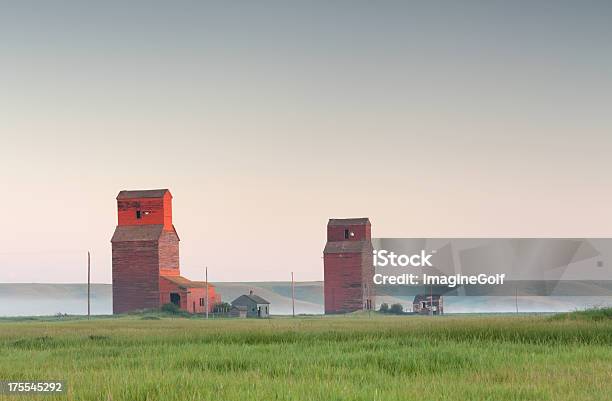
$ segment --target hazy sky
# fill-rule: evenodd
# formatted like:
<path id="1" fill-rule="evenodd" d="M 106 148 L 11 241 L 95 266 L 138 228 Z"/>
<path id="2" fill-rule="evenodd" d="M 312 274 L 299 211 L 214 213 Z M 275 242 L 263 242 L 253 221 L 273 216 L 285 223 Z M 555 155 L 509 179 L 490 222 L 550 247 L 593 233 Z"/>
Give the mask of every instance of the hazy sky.
<path id="1" fill-rule="evenodd" d="M 84 282 L 86 249 L 93 251 L 94 282 L 111 282 L 111 237 L 116 224 L 115 196 L 120 189 L 169 188 L 174 196 L 174 222 L 181 239 L 181 269 L 188 278 L 201 279 L 203 265 L 209 265 L 211 281 L 287 280 L 292 269 L 298 280 L 320 279 L 327 218 L 370 216 L 375 237 L 467 236 L 612 236 L 612 3 L 608 1 L 554 1 L 408 2 L 402 1 L 266 2 L 108 1 L 92 3 L 80 1 L 31 2 L 19 1 L 0 5 L 0 164 L 4 193 L 1 202 L 3 229 L 0 234 L 0 282 Z"/>

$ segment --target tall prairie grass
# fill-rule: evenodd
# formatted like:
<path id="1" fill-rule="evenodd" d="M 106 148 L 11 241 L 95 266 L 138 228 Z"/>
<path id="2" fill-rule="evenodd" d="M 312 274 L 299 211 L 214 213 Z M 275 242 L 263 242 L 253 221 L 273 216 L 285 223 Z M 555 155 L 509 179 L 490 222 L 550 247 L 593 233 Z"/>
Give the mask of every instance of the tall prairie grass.
<path id="1" fill-rule="evenodd" d="M 457 317 L 373 316 L 252 320 L 205 320 L 162 317 L 158 320 L 130 317 L 91 320 L 0 322 L 0 380 L 66 380 L 68 394 L 22 398 L 0 394 L 0 400 L 36 399 L 55 400 L 259 400 L 551 400 L 612 400 L 612 324 L 610 320 L 553 319 L 545 317 Z"/>

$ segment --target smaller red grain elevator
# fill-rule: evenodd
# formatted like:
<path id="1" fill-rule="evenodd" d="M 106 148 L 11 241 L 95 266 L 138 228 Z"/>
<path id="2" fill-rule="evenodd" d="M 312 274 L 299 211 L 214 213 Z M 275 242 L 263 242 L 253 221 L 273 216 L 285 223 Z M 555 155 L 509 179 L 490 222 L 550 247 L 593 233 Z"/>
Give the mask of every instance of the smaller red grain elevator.
<path id="1" fill-rule="evenodd" d="M 371 239 L 371 224 L 368 218 L 351 218 L 349 219 L 330 219 L 327 226 L 327 241 L 324 251 L 324 291 L 325 313 L 330 314 L 346 313 L 361 310 L 375 309 L 375 295 L 372 280 L 374 273 L 372 254 L 373 250 Z"/>
<path id="2" fill-rule="evenodd" d="M 113 313 L 123 313 L 136 310 L 155 309 L 166 303 L 175 303 L 179 308 L 192 313 L 205 313 L 206 297 L 206 283 L 201 281 L 192 281 L 180 276 L 179 255 L 179 238 L 172 222 L 172 195 L 168 189 L 150 190 L 122 191 L 117 195 L 118 224 L 111 240 L 112 250 Z M 216 293 L 213 285 L 209 285 L 208 307 L 210 311 L 221 300 Z"/>

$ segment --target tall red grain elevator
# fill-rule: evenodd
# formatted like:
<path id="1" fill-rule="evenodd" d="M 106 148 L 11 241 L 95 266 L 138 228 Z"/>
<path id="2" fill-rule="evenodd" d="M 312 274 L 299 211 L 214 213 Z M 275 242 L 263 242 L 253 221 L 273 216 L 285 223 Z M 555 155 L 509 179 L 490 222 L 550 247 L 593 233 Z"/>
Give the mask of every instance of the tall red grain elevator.
<path id="1" fill-rule="evenodd" d="M 181 276 L 179 262 L 179 238 L 172 222 L 172 195 L 168 189 L 148 190 L 122 191 L 117 195 L 118 224 L 111 240 L 112 246 L 112 269 L 113 313 L 117 314 L 136 310 L 155 309 L 166 303 L 174 303 L 181 309 L 193 313 L 205 313 L 206 299 L 206 288 L 209 287 L 208 300 L 209 311 L 221 300 L 215 292 L 214 286 L 201 281 L 192 281 Z"/>
<path id="2" fill-rule="evenodd" d="M 361 310 L 375 309 L 375 294 L 372 280 L 374 273 L 371 236 L 371 224 L 368 218 L 350 218 L 348 219 L 330 219 L 327 226 L 327 241 L 324 251 L 324 292 L 325 314 L 331 314 L 346 313 Z"/>

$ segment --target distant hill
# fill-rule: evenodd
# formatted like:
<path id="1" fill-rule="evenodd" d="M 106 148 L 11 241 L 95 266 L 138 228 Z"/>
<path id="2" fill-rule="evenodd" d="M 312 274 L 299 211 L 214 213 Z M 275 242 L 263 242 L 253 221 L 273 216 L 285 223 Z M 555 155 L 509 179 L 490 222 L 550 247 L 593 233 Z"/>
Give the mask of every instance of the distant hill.
<path id="1" fill-rule="evenodd" d="M 49 315 L 60 313 L 77 314 L 84 314 L 87 310 L 87 284 L 46 284 L 28 283 L 10 284 L 0 284 L 0 316 Z M 242 294 L 247 294 L 251 290 L 271 303 L 271 313 L 276 314 L 292 314 L 291 282 L 224 282 L 214 283 L 224 302 L 230 302 Z M 295 284 L 296 314 L 318 314 L 323 313 L 323 282 L 299 282 Z M 91 284 L 91 305 L 93 314 L 112 314 L 112 288 L 110 284 Z"/>
<path id="2" fill-rule="evenodd" d="M 224 302 L 230 302 L 243 294 L 248 294 L 250 290 L 265 299 L 271 303 L 271 313 L 276 314 L 283 314 L 287 315 L 292 313 L 291 282 L 223 282 L 221 283 L 214 283 Z M 309 314 L 319 314 L 323 313 L 323 282 L 297 282 L 295 285 L 295 305 L 296 313 Z"/>
<path id="3" fill-rule="evenodd" d="M 77 314 L 87 314 L 87 284 L 0 284 L 0 316 L 20 316 L 53 315 L 58 313 Z M 230 302 L 242 294 L 246 294 L 251 290 L 271 303 L 271 313 L 279 315 L 288 315 L 292 313 L 291 294 L 291 282 L 222 282 L 214 283 L 224 302 Z M 519 297 L 519 311 L 524 312 L 555 312 L 568 311 L 595 306 L 612 306 L 612 297 L 550 297 Z M 516 305 L 514 297 L 500 296 L 491 297 L 470 296 L 466 297 L 445 297 L 444 304 L 446 313 L 468 313 L 515 312 Z M 319 281 L 299 282 L 295 283 L 296 314 L 320 314 L 324 313 L 323 300 L 323 283 Z M 91 304 L 92 314 L 103 315 L 112 313 L 112 289 L 110 284 L 92 284 Z M 411 310 L 411 298 L 377 297 L 377 303 L 402 303 L 406 310 Z"/>

